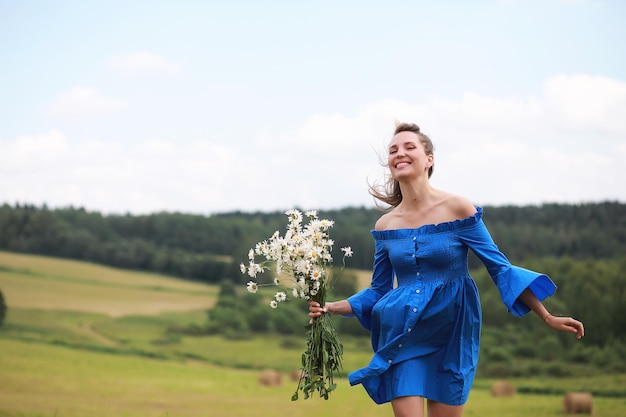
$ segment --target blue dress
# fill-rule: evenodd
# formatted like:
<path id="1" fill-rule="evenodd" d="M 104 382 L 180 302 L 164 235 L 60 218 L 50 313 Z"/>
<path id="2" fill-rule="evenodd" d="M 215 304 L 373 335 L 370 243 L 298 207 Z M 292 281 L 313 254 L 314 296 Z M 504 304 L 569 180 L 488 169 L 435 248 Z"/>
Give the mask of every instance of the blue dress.
<path id="1" fill-rule="evenodd" d="M 481 309 L 477 288 L 468 271 L 468 249 L 472 250 L 484 264 L 498 289 L 502 300 L 510 313 L 521 317 L 530 309 L 517 298 L 528 287 L 540 301 L 553 294 L 557 288 L 548 276 L 511 265 L 494 243 L 482 220 L 482 209 L 477 206 L 477 213 L 465 219 L 411 229 L 375 230 L 371 232 L 375 240 L 374 266 L 371 287 L 361 291 L 348 299 L 354 314 L 365 328 L 370 331 L 374 355 L 368 367 L 349 373 L 350 385 L 362 384 L 372 399 L 379 404 L 404 396 L 420 396 L 450 405 L 460 405 L 466 402 L 475 375 L 478 360 L 481 322 Z M 394 275 L 398 283 L 394 289 Z"/>

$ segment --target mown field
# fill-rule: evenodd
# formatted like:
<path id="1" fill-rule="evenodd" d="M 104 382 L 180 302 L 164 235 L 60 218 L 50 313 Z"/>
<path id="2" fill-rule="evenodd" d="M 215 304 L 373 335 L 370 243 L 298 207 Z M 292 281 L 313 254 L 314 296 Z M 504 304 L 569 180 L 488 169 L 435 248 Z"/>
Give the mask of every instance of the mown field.
<path id="1" fill-rule="evenodd" d="M 296 385 L 288 377 L 288 372 L 298 366 L 302 340 L 277 336 L 235 341 L 216 336 L 204 337 L 185 336 L 167 331 L 173 327 L 196 325 L 201 327 L 206 319 L 206 310 L 216 302 L 217 288 L 158 275 L 113 269 L 92 264 L 49 258 L 0 252 L 0 286 L 9 309 L 4 325 L 0 330 L 0 417 L 79 417 L 122 416 L 134 417 L 257 416 L 279 415 L 302 416 L 322 413 L 368 417 L 392 415 L 390 407 L 374 405 L 360 387 L 350 387 L 343 377 L 329 401 L 318 399 L 289 401 Z M 493 417 L 498 416 L 562 416 L 562 395 L 541 395 L 519 394 L 510 398 L 492 398 L 488 390 L 494 381 L 478 379 L 466 407 L 465 416 Z M 626 386 L 626 375 L 605 375 L 586 378 L 511 380 L 517 387 L 534 388 L 557 387 L 562 390 L 588 390 L 623 391 Z M 369 360 L 368 345 L 358 340 L 344 340 L 346 371 L 362 366 Z M 594 400 L 595 416 L 626 416 L 626 397 L 605 398 L 597 396 Z M 265 387 L 258 384 L 259 369 L 276 368 L 285 374 L 281 387 Z"/>

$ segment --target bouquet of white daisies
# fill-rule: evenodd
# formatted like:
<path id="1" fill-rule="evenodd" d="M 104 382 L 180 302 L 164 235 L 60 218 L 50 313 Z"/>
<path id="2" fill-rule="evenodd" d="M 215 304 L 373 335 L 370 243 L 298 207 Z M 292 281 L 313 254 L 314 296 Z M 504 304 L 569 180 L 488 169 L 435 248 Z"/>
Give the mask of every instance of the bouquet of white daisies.
<path id="1" fill-rule="evenodd" d="M 274 280 L 274 284 L 283 287 L 286 291 L 277 291 L 269 306 L 276 309 L 280 303 L 289 299 L 288 292 L 295 299 L 313 300 L 323 306 L 330 287 L 330 275 L 332 260 L 331 251 L 334 243 L 329 236 L 329 229 L 334 225 L 333 221 L 318 218 L 317 211 L 306 211 L 307 224 L 303 224 L 304 217 L 299 210 L 292 209 L 285 212 L 289 220 L 284 237 L 277 231 L 268 239 L 258 243 L 248 252 L 249 264 L 241 264 L 241 272 L 246 273 L 253 279 L 247 283 L 247 291 L 257 293 L 260 284 L 255 281 L 258 274 L 265 272 L 269 264 L 273 264 L 277 276 Z M 296 390 L 292 398 L 295 402 L 299 397 L 299 391 L 303 392 L 305 400 L 313 392 L 318 390 L 320 397 L 328 399 L 329 393 L 337 387 L 332 378 L 342 369 L 343 347 L 327 313 L 308 324 L 306 349 L 302 356 L 301 376 Z M 350 247 L 341 248 L 344 258 L 353 255 Z M 288 285 L 283 285 L 280 278 L 285 275 L 291 278 Z M 256 256 L 264 257 L 264 261 L 256 262 Z"/>

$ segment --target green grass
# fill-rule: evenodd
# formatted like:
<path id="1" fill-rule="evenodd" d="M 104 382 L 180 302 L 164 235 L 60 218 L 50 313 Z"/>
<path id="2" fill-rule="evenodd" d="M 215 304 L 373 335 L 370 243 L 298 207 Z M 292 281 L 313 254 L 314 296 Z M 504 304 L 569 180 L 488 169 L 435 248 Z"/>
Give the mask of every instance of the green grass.
<path id="1" fill-rule="evenodd" d="M 258 337 L 248 340 L 228 340 L 219 336 L 193 337 L 167 331 L 172 326 L 204 326 L 206 319 L 206 309 L 216 302 L 217 288 L 158 275 L 119 270 L 86 263 L 0 252 L 0 284 L 9 308 L 5 325 L 0 328 L 0 417 L 123 417 L 266 416 L 274 414 L 296 416 L 326 414 L 371 417 L 392 415 L 390 407 L 374 405 L 361 387 L 350 387 L 345 378 L 338 378 L 338 388 L 327 402 L 320 399 L 289 401 L 296 385 L 286 374 L 298 367 L 305 337 Z M 586 390 L 623 395 L 594 398 L 595 416 L 626 416 L 626 375 L 591 375 L 584 378 L 540 378 L 511 380 L 519 390 L 514 398 L 492 398 L 488 392 L 493 380 L 477 379 L 465 411 L 464 416 L 498 417 L 561 416 L 562 392 Z M 371 359 L 367 340 L 345 339 L 345 372 L 364 366 Z M 259 370 L 268 366 L 284 372 L 284 385 L 273 388 L 260 386 L 257 381 Z M 536 395 L 537 391 L 553 395 Z"/>
<path id="2" fill-rule="evenodd" d="M 8 253 L 0 251 L 0 285 L 8 306 L 12 308 L 27 308 L 48 309 L 100 313 L 115 317 L 133 314 L 158 314 L 165 311 L 186 311 L 212 307 L 216 300 L 218 288 L 212 286 L 176 279 L 162 275 L 117 269 L 89 263 L 38 256 Z"/>
<path id="3" fill-rule="evenodd" d="M 100 416 L 140 417 L 145 416 L 265 416 L 273 414 L 299 416 L 338 411 L 349 406 L 361 416 L 381 416 L 386 414 L 382 409 L 376 410 L 360 390 L 351 390 L 345 385 L 337 391 L 332 401 L 314 400 L 293 403 L 289 399 L 295 387 L 290 381 L 277 388 L 261 387 L 257 381 L 258 372 L 218 367 L 194 361 L 182 362 L 166 361 L 82 351 L 56 346 L 3 340 L 0 349 L 0 365 L 3 389 L 0 395 L 0 416 L 12 417 L 57 416 L 95 417 Z M 351 402 L 357 403 L 353 408 Z"/>
<path id="4" fill-rule="evenodd" d="M 51 310 L 11 309 L 8 315 L 8 321 L 0 333 L 3 338 L 71 347 L 95 351 L 106 351 L 110 353 L 126 354 L 133 353 L 139 355 L 177 360 L 192 358 L 214 364 L 243 369 L 259 369 L 271 367 L 287 372 L 299 366 L 301 354 L 305 346 L 304 329 L 302 338 L 293 337 L 270 336 L 256 337 L 249 340 L 228 340 L 218 335 L 201 337 L 183 336 L 167 332 L 169 326 L 195 323 L 201 325 L 206 319 L 205 311 L 179 312 L 163 313 L 157 316 L 127 316 L 115 318 L 100 314 Z M 347 372 L 366 365 L 370 361 L 369 341 L 362 339 L 347 339 L 345 343 L 346 354 L 344 368 Z M 293 348 L 283 348 L 286 342 Z"/>
<path id="5" fill-rule="evenodd" d="M 55 346 L 11 340 L 2 340 L 0 347 L 0 368 L 2 372 L 2 390 L 0 394 L 0 417 L 41 417 L 45 416 L 86 417 L 118 416 L 123 417 L 155 417 L 159 416 L 180 417 L 210 416 L 215 417 L 286 415 L 292 416 L 327 415 L 357 415 L 363 417 L 387 416 L 391 414 L 389 406 L 375 406 L 360 387 L 349 387 L 345 379 L 340 379 L 338 388 L 329 401 L 316 399 L 294 402 L 288 400 L 296 386 L 285 375 L 283 385 L 273 388 L 261 386 L 257 383 L 258 371 L 218 367 L 195 361 L 182 362 L 154 360 L 146 358 L 84 351 Z M 510 398 L 492 398 L 487 390 L 477 386 L 471 393 L 464 416 L 548 417 L 561 415 L 562 396 L 550 395 L 520 395 Z M 625 399 L 594 398 L 595 416 L 622 417 L 626 408 Z"/>

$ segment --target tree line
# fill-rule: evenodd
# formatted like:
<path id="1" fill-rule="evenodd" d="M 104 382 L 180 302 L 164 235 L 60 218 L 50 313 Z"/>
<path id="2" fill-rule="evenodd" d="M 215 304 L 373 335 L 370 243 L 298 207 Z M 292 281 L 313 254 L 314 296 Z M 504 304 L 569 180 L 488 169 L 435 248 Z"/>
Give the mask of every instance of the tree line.
<path id="1" fill-rule="evenodd" d="M 234 279 L 239 273 L 238 263 L 246 260 L 249 248 L 278 230 L 282 233 L 286 225 L 286 216 L 281 212 L 235 212 L 207 215 L 162 212 L 146 215 L 104 215 L 98 212 L 72 207 L 53 209 L 26 204 L 4 205 L 0 208 L 0 249 L 12 251 L 91 261 L 117 267 L 153 271 L 206 282 L 217 283 L 226 278 Z M 626 252 L 626 205 L 618 202 L 603 202 L 576 205 L 562 204 L 546 204 L 539 206 L 519 206 L 485 207 L 483 219 L 498 245 L 514 263 L 530 259 L 567 256 L 576 259 L 611 259 L 623 256 Z M 382 212 L 376 208 L 351 207 L 320 212 L 320 217 L 336 221 L 330 235 L 335 241 L 335 251 L 344 246 L 351 246 L 354 253 L 347 266 L 358 269 L 371 269 L 373 255 L 373 242 L 370 231 Z M 476 260 L 472 258 L 472 265 L 477 266 Z"/>

